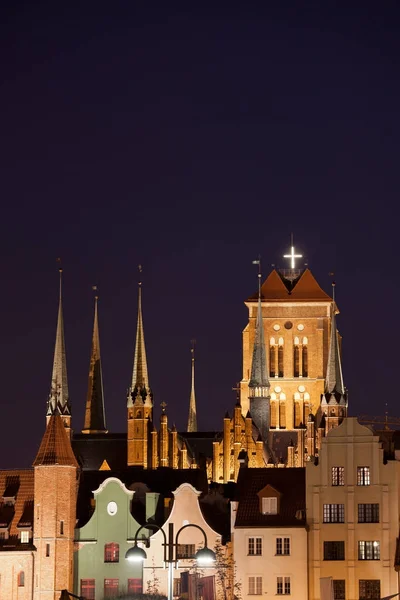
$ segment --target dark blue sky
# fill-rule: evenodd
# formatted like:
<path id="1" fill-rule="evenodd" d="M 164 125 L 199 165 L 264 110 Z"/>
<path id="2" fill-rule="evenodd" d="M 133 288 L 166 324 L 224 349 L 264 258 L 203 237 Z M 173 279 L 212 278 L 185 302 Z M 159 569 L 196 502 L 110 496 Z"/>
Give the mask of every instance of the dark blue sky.
<path id="1" fill-rule="evenodd" d="M 242 301 L 256 289 L 256 275 L 250 261 L 261 253 L 265 277 L 287 248 L 291 232 L 321 285 L 329 290 L 329 271 L 335 271 L 343 346 L 345 383 L 349 388 L 350 412 L 383 414 L 387 400 L 389 412 L 398 415 L 397 392 L 400 329 L 398 259 L 399 141 L 400 137 L 399 8 L 395 2 L 347 2 L 338 8 L 327 2 L 246 3 L 246 7 L 224 9 L 170 3 L 96 2 L 75 3 L 16 2 L 0 15 L 0 116 L 0 190 L 1 194 L 0 265 L 1 280 L 0 311 L 1 418 L 0 467 L 30 465 L 44 429 L 46 401 L 49 390 L 57 308 L 58 278 L 56 257 L 62 256 L 64 271 L 64 308 L 67 355 L 74 429 L 82 429 L 93 312 L 91 284 L 96 283 L 100 291 L 100 326 L 108 427 L 112 430 L 125 430 L 126 389 L 130 382 L 137 307 L 137 263 L 144 264 L 144 319 L 150 378 L 156 405 L 167 401 L 169 418 L 181 429 L 186 425 L 190 384 L 190 338 L 197 338 L 197 397 L 200 428 L 220 429 L 224 412 L 235 403 L 231 388 L 241 376 L 241 333 L 248 316 Z"/>

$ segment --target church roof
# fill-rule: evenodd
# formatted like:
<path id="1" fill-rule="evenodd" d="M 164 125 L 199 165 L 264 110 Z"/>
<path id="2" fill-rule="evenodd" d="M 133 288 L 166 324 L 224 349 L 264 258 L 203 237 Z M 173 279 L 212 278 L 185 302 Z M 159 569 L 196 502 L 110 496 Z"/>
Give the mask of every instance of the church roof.
<path id="1" fill-rule="evenodd" d="M 53 414 L 50 418 L 40 445 L 38 452 L 34 461 L 33 466 L 43 466 L 60 465 L 78 467 L 77 462 L 61 417 L 59 414 Z"/>
<path id="2" fill-rule="evenodd" d="M 311 302 L 323 301 L 328 302 L 333 301 L 330 297 L 319 285 L 309 269 L 300 272 L 298 276 L 293 279 L 286 277 L 286 271 L 278 271 L 274 269 L 261 286 L 261 297 L 262 301 L 275 302 L 285 301 L 300 302 L 304 301 Z M 258 298 L 258 292 L 248 298 L 247 302 L 255 302 Z"/>

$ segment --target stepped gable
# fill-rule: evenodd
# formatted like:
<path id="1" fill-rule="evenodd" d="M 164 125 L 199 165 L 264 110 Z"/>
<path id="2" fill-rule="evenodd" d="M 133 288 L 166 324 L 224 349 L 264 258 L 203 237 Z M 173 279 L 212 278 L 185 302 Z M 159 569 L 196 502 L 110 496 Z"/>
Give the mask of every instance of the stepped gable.
<path id="1" fill-rule="evenodd" d="M 22 470 L 12 470 L 0 471 L 0 530 L 8 529 L 9 535 L 8 539 L 0 540 L 0 550 L 20 550 L 24 549 L 28 550 L 32 550 L 32 541 L 28 544 L 21 544 L 19 537 L 20 529 L 33 529 L 33 523 L 34 480 L 34 469 L 26 469 Z"/>
<path id="2" fill-rule="evenodd" d="M 236 499 L 239 503 L 234 527 L 305 527 L 305 509 L 306 505 L 305 490 L 305 468 L 245 468 L 240 469 L 237 485 Z M 265 515 L 260 510 L 260 500 L 258 495 L 268 484 L 280 494 L 279 510 L 277 515 Z"/>
<path id="3" fill-rule="evenodd" d="M 321 288 L 309 269 L 307 268 L 294 280 L 285 278 L 285 271 L 278 271 L 274 269 L 261 286 L 261 301 L 274 302 L 286 301 L 291 302 L 301 301 L 316 302 L 321 301 L 328 302 L 332 301 L 331 297 L 325 292 Z M 254 302 L 258 300 L 258 292 L 248 298 L 247 302 Z"/>
<path id="4" fill-rule="evenodd" d="M 60 414 L 53 414 L 50 418 L 39 448 L 38 452 L 34 461 L 33 466 L 57 466 L 55 465 L 72 466 L 78 468 L 78 464 L 74 454 Z"/>

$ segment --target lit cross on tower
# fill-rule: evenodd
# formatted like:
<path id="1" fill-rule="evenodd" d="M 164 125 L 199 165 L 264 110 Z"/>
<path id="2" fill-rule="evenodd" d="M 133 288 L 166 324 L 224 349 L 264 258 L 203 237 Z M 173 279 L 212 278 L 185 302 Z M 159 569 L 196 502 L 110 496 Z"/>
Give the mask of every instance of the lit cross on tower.
<path id="1" fill-rule="evenodd" d="M 291 269 L 295 269 L 295 259 L 297 258 L 301 258 L 304 256 L 300 254 L 295 254 L 295 250 L 293 244 L 293 237 L 292 235 L 291 242 L 291 247 L 290 254 L 288 254 L 284 255 L 284 258 L 286 258 L 290 259 L 291 263 L 290 264 Z"/>

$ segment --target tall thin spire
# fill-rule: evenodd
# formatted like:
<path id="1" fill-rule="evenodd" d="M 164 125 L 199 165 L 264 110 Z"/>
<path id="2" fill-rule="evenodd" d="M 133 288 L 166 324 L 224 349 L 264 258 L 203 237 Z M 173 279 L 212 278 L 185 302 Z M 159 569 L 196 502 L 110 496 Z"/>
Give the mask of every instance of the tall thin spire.
<path id="1" fill-rule="evenodd" d="M 98 295 L 96 294 L 95 299 L 94 316 L 94 320 L 91 355 L 90 361 L 88 385 L 84 425 L 83 433 L 107 432 L 106 428 L 104 402 L 104 397 L 102 373 L 98 317 Z M 92 289 L 97 290 L 96 285 Z"/>
<path id="2" fill-rule="evenodd" d="M 345 390 L 343 382 L 341 359 L 340 353 L 339 338 L 336 323 L 336 318 L 335 314 L 336 310 L 335 297 L 334 290 L 335 292 L 335 283 L 332 284 L 333 292 L 333 298 L 332 309 L 330 338 L 328 358 L 325 386 L 325 393 L 332 394 L 336 393 L 341 395 L 345 395 Z"/>
<path id="3" fill-rule="evenodd" d="M 145 344 L 143 324 L 142 305 L 142 281 L 140 280 L 138 284 L 138 306 L 137 327 L 135 348 L 132 378 L 130 392 L 128 399 L 128 404 L 132 396 L 135 400 L 138 392 L 145 398 L 150 394 L 150 391 Z M 139 273 L 142 274 L 142 268 L 139 264 Z"/>
<path id="4" fill-rule="evenodd" d="M 269 393 L 270 383 L 268 377 L 266 352 L 262 314 L 261 293 L 261 263 L 260 258 L 252 264 L 258 264 L 259 268 L 258 277 L 258 302 L 253 350 L 251 372 L 249 387 L 250 409 L 253 420 L 260 432 L 264 442 L 268 444 L 268 434 L 270 423 L 270 398 Z"/>
<path id="5" fill-rule="evenodd" d="M 187 430 L 189 432 L 197 432 L 197 414 L 196 410 L 195 387 L 195 369 L 194 346 L 195 342 L 196 341 L 192 340 L 191 355 L 191 392 L 190 397 L 189 412 Z"/>
<path id="6" fill-rule="evenodd" d="M 48 416 L 58 412 L 64 415 L 70 415 L 70 410 L 68 384 L 67 376 L 66 359 L 62 302 L 62 268 L 59 268 L 59 303 L 57 325 L 55 346 L 53 364 L 50 393 L 48 401 L 47 414 Z"/>

